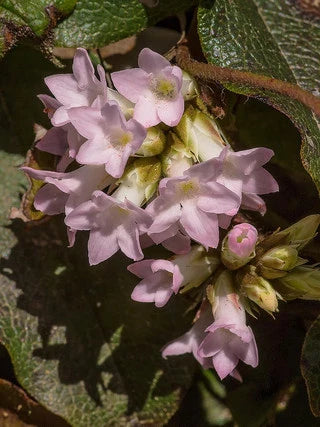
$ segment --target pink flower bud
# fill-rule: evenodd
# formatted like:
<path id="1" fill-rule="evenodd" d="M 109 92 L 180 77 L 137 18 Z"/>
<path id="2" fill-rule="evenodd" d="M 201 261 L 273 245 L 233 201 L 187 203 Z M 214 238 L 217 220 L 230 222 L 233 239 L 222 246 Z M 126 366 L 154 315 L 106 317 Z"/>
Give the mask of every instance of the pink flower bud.
<path id="1" fill-rule="evenodd" d="M 244 265 L 252 259 L 255 255 L 255 247 L 258 237 L 258 233 L 254 226 L 250 224 L 246 223 L 242 223 L 233 227 L 233 229 L 228 233 L 223 242 L 222 249 L 222 261 L 229 269 L 234 270 Z"/>

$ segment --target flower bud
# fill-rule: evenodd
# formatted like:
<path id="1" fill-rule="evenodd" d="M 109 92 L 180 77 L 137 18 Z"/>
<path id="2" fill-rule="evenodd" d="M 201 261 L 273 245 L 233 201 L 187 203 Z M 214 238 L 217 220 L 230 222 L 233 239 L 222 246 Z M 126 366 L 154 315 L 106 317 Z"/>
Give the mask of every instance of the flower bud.
<path id="1" fill-rule="evenodd" d="M 165 136 L 162 130 L 157 126 L 147 129 L 147 135 L 140 148 L 136 153 L 136 155 L 140 155 L 145 157 L 149 157 L 154 156 L 159 154 L 163 151 L 165 146 L 166 140 Z"/>
<path id="2" fill-rule="evenodd" d="M 197 85 L 194 78 L 184 71 L 182 71 L 182 85 L 181 92 L 186 102 L 192 99 L 196 96 L 197 96 Z"/>
<path id="3" fill-rule="evenodd" d="M 205 161 L 218 156 L 226 145 L 221 136 L 215 121 L 199 110 L 189 105 L 185 111 L 180 121 L 175 130 L 179 137 L 183 142 L 192 152 L 195 156 L 203 161 Z"/>
<path id="4" fill-rule="evenodd" d="M 320 270 L 305 266 L 303 267 L 297 267 L 283 277 L 279 278 L 276 282 L 277 289 L 285 299 L 289 300 L 293 299 L 298 298 L 306 300 L 320 300 Z"/>
<path id="5" fill-rule="evenodd" d="M 193 288 L 200 286 L 216 269 L 220 263 L 218 255 L 213 251 L 207 252 L 203 246 L 199 245 L 193 245 L 189 253 L 182 255 L 175 255 L 170 259 L 174 264 L 179 266 L 180 271 L 183 272 L 183 288 L 182 292 L 185 292 Z"/>
<path id="6" fill-rule="evenodd" d="M 255 227 L 250 224 L 246 223 L 242 223 L 235 226 L 228 233 L 224 239 L 222 243 L 222 249 L 221 258 L 223 263 L 228 269 L 233 270 L 237 269 L 248 263 L 255 255 L 255 247 L 258 237 L 258 233 Z"/>
<path id="7" fill-rule="evenodd" d="M 263 309 L 268 312 L 272 312 L 277 311 L 278 307 L 277 293 L 271 285 L 270 282 L 265 279 L 257 274 L 255 267 L 250 265 L 248 266 L 242 271 L 238 273 L 237 278 L 240 284 L 241 292 Z"/>
<path id="8" fill-rule="evenodd" d="M 287 245 L 283 245 L 271 249 L 265 253 L 260 259 L 258 264 L 258 268 L 259 274 L 268 279 L 273 279 L 281 277 L 287 274 L 287 272 L 291 270 L 300 263 L 297 250 L 295 247 Z"/>
<path id="9" fill-rule="evenodd" d="M 261 246 L 267 249 L 279 245 L 294 245 L 298 251 L 302 249 L 306 244 L 316 236 L 316 231 L 320 223 L 320 215 L 309 215 L 291 226 L 281 231 L 277 231 L 270 235 L 265 238 L 262 242 Z"/>
<path id="10" fill-rule="evenodd" d="M 122 177 L 118 181 L 119 186 L 112 195 L 114 197 L 118 200 L 123 201 L 126 199 L 134 203 L 138 206 L 140 206 L 150 199 L 156 190 L 161 176 L 161 162 L 155 157 L 147 157 L 145 158 L 138 158 L 128 165 Z"/>
<path id="11" fill-rule="evenodd" d="M 189 168 L 193 163 L 193 158 L 192 154 L 182 141 L 173 133 L 169 132 L 167 140 L 168 145 L 166 149 L 163 153 L 161 157 L 162 161 L 162 167 L 164 174 L 168 177 L 172 177 L 181 176 L 185 170 L 189 169 Z"/>

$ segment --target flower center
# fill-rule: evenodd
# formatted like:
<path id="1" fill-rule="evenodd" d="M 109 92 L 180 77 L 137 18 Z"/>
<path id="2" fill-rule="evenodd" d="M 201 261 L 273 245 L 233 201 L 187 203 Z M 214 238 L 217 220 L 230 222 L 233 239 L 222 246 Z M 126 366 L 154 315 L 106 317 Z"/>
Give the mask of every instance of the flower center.
<path id="1" fill-rule="evenodd" d="M 153 92 L 154 92 L 156 96 L 160 99 L 171 99 L 175 98 L 176 94 L 176 87 L 174 83 L 170 80 L 164 77 L 159 77 L 155 79 L 154 79 L 151 84 Z"/>
<path id="2" fill-rule="evenodd" d="M 195 196 L 197 193 L 198 195 L 199 187 L 198 183 L 192 180 L 188 180 L 190 181 L 187 181 L 180 183 L 180 189 L 184 197 L 188 197 L 189 198 Z"/>
<path id="3" fill-rule="evenodd" d="M 247 238 L 247 232 L 245 229 L 244 232 L 243 230 L 239 236 L 237 236 L 236 241 L 237 239 L 237 243 L 242 243 L 243 240 Z"/>
<path id="4" fill-rule="evenodd" d="M 113 146 L 114 145 L 120 147 L 124 147 L 132 141 L 133 137 L 132 133 L 128 131 L 118 130 L 115 132 L 114 132 L 111 138 L 111 142 Z"/>

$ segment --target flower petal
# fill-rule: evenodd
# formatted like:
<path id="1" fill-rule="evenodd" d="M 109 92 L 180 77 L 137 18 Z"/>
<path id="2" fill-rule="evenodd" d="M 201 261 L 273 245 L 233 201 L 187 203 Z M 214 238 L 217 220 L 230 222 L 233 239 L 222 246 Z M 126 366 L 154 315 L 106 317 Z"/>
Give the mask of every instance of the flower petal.
<path id="1" fill-rule="evenodd" d="M 182 214 L 180 221 L 184 229 L 189 236 L 194 240 L 198 242 L 207 248 L 210 247 L 214 248 L 218 246 L 219 240 L 219 232 L 217 214 L 207 213 L 203 212 L 196 207 L 192 202 L 188 202 L 183 204 Z"/>
<path id="2" fill-rule="evenodd" d="M 264 194 L 272 193 L 279 191 L 279 187 L 276 181 L 270 173 L 263 168 L 259 168 L 251 173 L 249 176 L 246 176 L 243 182 L 243 191 L 247 193 Z"/>
<path id="3" fill-rule="evenodd" d="M 118 251 L 119 247 L 117 241 L 116 233 L 114 229 L 113 233 L 105 234 L 103 230 L 98 229 L 96 230 L 91 230 L 88 243 L 88 247 L 89 265 L 96 265 L 106 260 Z"/>
<path id="4" fill-rule="evenodd" d="M 180 121 L 184 111 L 184 99 L 181 93 L 179 93 L 175 100 L 159 101 L 157 107 L 157 114 L 161 121 L 167 125 L 171 127 L 178 125 Z"/>
<path id="5" fill-rule="evenodd" d="M 161 55 L 159 53 L 155 52 L 148 48 L 143 48 L 145 49 L 142 49 L 138 57 L 138 64 L 141 69 L 148 73 L 153 73 L 157 74 L 158 73 L 164 68 L 171 65 L 169 61 Z"/>
<path id="6" fill-rule="evenodd" d="M 124 70 L 112 73 L 111 72 L 111 77 L 114 85 L 120 94 L 124 96 L 132 102 L 136 103 L 140 97 L 144 94 L 148 86 L 149 82 L 149 78 L 148 74 L 144 71 L 138 68 L 134 68 L 132 69 Z"/>

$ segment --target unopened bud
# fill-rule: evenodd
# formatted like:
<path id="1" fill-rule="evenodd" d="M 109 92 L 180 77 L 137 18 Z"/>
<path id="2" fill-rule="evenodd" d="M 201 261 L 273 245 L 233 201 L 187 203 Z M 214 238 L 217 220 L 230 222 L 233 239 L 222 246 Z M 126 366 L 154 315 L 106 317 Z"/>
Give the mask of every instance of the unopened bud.
<path id="1" fill-rule="evenodd" d="M 181 92 L 183 96 L 186 101 L 193 99 L 197 94 L 197 85 L 194 78 L 184 71 L 182 71 L 182 85 Z"/>
<path id="2" fill-rule="evenodd" d="M 216 269 L 220 263 L 220 260 L 217 254 L 213 251 L 206 251 L 204 247 L 199 245 L 193 245 L 189 253 L 182 255 L 177 255 L 173 256 L 171 260 L 177 265 L 179 266 L 181 272 L 183 272 L 184 279 L 183 280 L 183 288 L 182 292 L 186 292 L 192 288 L 200 286 Z"/>
<path id="3" fill-rule="evenodd" d="M 320 270 L 309 267 L 303 266 L 305 267 L 297 267 L 283 277 L 278 279 L 276 282 L 277 288 L 281 294 L 284 298 L 289 300 L 298 298 L 306 300 L 320 300 Z"/>
<path id="4" fill-rule="evenodd" d="M 121 201 L 127 199 L 138 206 L 142 205 L 152 197 L 158 186 L 158 183 L 161 177 L 161 162 L 155 157 L 147 157 L 145 158 L 138 158 L 128 165 L 122 177 L 118 181 L 119 186 L 112 196 Z"/>
<path id="5" fill-rule="evenodd" d="M 274 246 L 283 245 L 294 245 L 298 251 L 302 249 L 306 244 L 316 236 L 316 231 L 320 223 L 320 215 L 311 215 L 306 217 L 289 227 L 281 231 L 277 231 L 272 234 L 264 239 L 261 244 L 262 247 L 267 249 Z"/>
<path id="6" fill-rule="evenodd" d="M 198 109 L 189 105 L 185 111 L 178 125 L 175 130 L 179 137 L 183 142 L 192 152 L 197 157 L 204 161 L 208 160 L 219 155 L 226 145 L 221 136 L 217 126 L 213 119 L 212 119 Z"/>
<path id="7" fill-rule="evenodd" d="M 255 227 L 250 224 L 246 223 L 242 223 L 235 226 L 228 233 L 224 239 L 222 243 L 222 249 L 221 258 L 223 263 L 228 269 L 233 270 L 237 269 L 243 266 L 248 263 L 251 259 L 255 257 L 255 247 L 258 237 L 258 233 Z"/>
<path id="8" fill-rule="evenodd" d="M 164 174 L 168 177 L 174 177 L 183 175 L 183 172 L 191 167 L 194 162 L 192 154 L 182 141 L 173 133 L 169 132 L 167 140 L 168 145 L 166 149 L 163 153 L 161 157 L 162 161 L 162 167 Z"/>
<path id="9" fill-rule="evenodd" d="M 240 284 L 241 288 L 241 292 L 263 309 L 269 312 L 273 312 L 278 310 L 278 304 L 277 293 L 271 285 L 270 282 L 265 279 L 257 274 L 254 266 L 248 266 L 245 270 L 238 273 L 237 278 Z"/>
<path id="10" fill-rule="evenodd" d="M 287 272 L 291 270 L 299 264 L 301 263 L 299 258 L 297 249 L 295 247 L 286 245 L 273 248 L 266 252 L 260 259 L 257 267 L 260 274 L 264 277 L 268 279 L 273 279 L 281 277 L 287 274 Z"/>
<path id="11" fill-rule="evenodd" d="M 163 152 L 165 146 L 166 140 L 165 136 L 162 130 L 157 126 L 147 129 L 147 135 L 140 148 L 136 153 L 137 154 L 145 157 L 149 157 L 157 155 Z"/>

